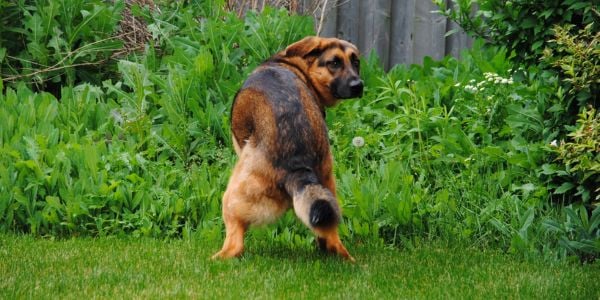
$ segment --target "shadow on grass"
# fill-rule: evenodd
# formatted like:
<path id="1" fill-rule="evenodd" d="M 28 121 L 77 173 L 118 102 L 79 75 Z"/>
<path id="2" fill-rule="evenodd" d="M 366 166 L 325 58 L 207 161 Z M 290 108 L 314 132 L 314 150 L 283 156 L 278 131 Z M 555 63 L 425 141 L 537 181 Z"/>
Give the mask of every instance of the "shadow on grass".
<path id="1" fill-rule="evenodd" d="M 316 244 L 298 246 L 288 245 L 281 243 L 270 244 L 266 242 L 252 242 L 247 244 L 243 254 L 240 258 L 236 258 L 241 262 L 250 262 L 260 260 L 272 262 L 279 261 L 282 263 L 290 264 L 303 263 L 313 263 L 317 262 L 321 263 L 334 264 L 338 263 L 352 265 L 352 263 L 334 254 L 322 251 L 318 248 Z"/>

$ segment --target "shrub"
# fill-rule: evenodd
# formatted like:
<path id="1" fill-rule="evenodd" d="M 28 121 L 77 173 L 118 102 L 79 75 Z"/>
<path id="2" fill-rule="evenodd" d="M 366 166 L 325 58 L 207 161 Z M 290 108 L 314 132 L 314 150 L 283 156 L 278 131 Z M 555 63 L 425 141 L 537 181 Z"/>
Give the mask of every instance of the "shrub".
<path id="1" fill-rule="evenodd" d="M 575 0 L 562 0 L 540 1 L 518 0 L 511 1 L 499 0 L 455 0 L 451 6 L 446 6 L 445 1 L 433 0 L 441 8 L 438 12 L 457 22 L 469 33 L 485 39 L 490 44 L 506 47 L 513 61 L 526 67 L 538 65 L 543 69 L 558 72 L 562 81 L 562 89 L 568 92 L 562 101 L 551 109 L 560 113 L 555 115 L 557 124 L 554 129 L 561 138 L 568 132 L 564 127 L 575 123 L 575 117 L 588 103 L 597 108 L 600 104 L 598 85 L 597 67 L 599 48 L 598 43 L 600 27 L 600 15 L 598 5 L 595 1 Z"/>
<path id="2" fill-rule="evenodd" d="M 577 107 L 582 108 L 589 104 L 600 105 L 600 96 L 598 95 L 600 82 L 600 30 L 593 31 L 594 24 L 589 24 L 576 32 L 572 33 L 574 25 L 570 24 L 566 24 L 561 26 L 557 25 L 553 28 L 554 38 L 548 41 L 551 46 L 544 49 L 541 61 L 561 71 L 566 88 L 569 94 L 577 100 Z"/>
<path id="3" fill-rule="evenodd" d="M 467 32 L 486 39 L 487 43 L 506 47 L 515 63 L 520 64 L 522 69 L 534 70 L 538 73 L 551 77 L 557 74 L 561 85 L 556 87 L 556 98 L 550 101 L 542 113 L 544 126 L 543 135 L 545 142 L 558 146 L 558 141 L 562 141 L 559 147 L 543 147 L 548 150 L 544 156 L 545 163 L 535 171 L 542 176 L 557 203 L 563 204 L 586 205 L 589 213 L 597 206 L 598 164 L 597 145 L 595 141 L 598 130 L 594 115 L 600 103 L 599 90 L 600 76 L 598 66 L 600 62 L 600 15 L 597 2 L 576 0 L 531 1 L 517 0 L 513 1 L 495 0 L 456 0 L 451 7 L 445 6 L 445 1 L 433 1 L 441 7 L 440 12 L 459 23 Z"/>
<path id="4" fill-rule="evenodd" d="M 505 51 L 497 49 L 483 49 L 479 43 L 470 51 L 464 52 L 460 60 L 447 58 L 437 63 L 427 58 L 421 66 L 397 66 L 388 73 L 373 74 L 379 81 L 373 81 L 362 100 L 346 103 L 329 112 L 333 145 L 336 158 L 340 193 L 348 220 L 342 233 L 362 239 L 369 239 L 377 233 L 383 241 L 408 246 L 422 239 L 435 238 L 481 246 L 491 245 L 520 253 L 539 255 L 540 247 L 548 242 L 539 239 L 541 217 L 547 214 L 548 191 L 537 173 L 544 161 L 544 132 L 548 129 L 544 114 L 557 100 L 557 79 L 535 70 L 513 70 Z M 362 147 L 353 147 L 352 138 L 362 136 L 365 142 Z"/>
<path id="5" fill-rule="evenodd" d="M 519 0 L 454 0 L 450 6 L 446 5 L 445 1 L 434 0 L 434 3 L 440 7 L 440 12 L 460 24 L 466 31 L 495 45 L 508 47 L 509 53 L 514 52 L 517 63 L 524 63 L 528 65 L 537 64 L 545 48 L 553 46 L 550 41 L 553 37 L 553 28 L 557 25 L 571 24 L 572 33 L 582 29 L 591 24 L 592 32 L 597 32 L 600 28 L 600 15 L 598 11 L 598 4 L 593 1 L 585 0 L 555 0 L 541 1 Z"/>
<path id="6" fill-rule="evenodd" d="M 550 235 L 552 241 L 557 241 L 558 246 L 555 255 L 562 257 L 572 256 L 577 257 L 582 261 L 594 261 L 600 254 L 600 207 L 595 208 L 590 215 L 584 206 L 580 205 L 574 206 L 570 205 L 563 208 L 560 215 L 556 219 L 550 218 L 544 221 L 542 226 L 546 233 Z"/>
<path id="7" fill-rule="evenodd" d="M 552 175 L 553 181 L 551 186 L 557 195 L 566 195 L 562 199 L 569 203 L 579 200 L 584 204 L 596 206 L 600 206 L 600 116 L 595 109 L 590 108 L 579 114 L 578 128 L 569 134 L 569 140 L 559 142 L 553 141 L 550 148 L 557 156 L 555 163 L 543 165 L 544 174 L 548 175 Z"/>

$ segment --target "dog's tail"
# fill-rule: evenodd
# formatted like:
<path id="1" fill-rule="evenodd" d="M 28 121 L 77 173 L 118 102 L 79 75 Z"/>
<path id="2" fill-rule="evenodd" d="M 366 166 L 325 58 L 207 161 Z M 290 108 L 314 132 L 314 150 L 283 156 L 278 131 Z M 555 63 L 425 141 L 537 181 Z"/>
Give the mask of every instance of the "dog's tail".
<path id="1" fill-rule="evenodd" d="M 288 174 L 285 179 L 284 185 L 285 189 L 292 198 L 294 211 L 304 224 L 313 230 L 317 229 L 328 229 L 338 225 L 341 217 L 338 203 L 331 191 L 324 187 L 319 183 L 315 174 L 311 169 L 303 169 Z"/>

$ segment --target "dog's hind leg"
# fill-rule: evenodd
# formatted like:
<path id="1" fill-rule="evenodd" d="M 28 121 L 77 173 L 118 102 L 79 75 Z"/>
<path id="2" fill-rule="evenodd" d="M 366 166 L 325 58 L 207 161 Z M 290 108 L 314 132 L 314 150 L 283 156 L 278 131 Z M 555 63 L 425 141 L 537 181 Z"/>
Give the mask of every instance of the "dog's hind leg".
<path id="1" fill-rule="evenodd" d="M 295 213 L 305 225 L 315 232 L 319 246 L 323 250 L 337 254 L 351 261 L 355 261 L 343 245 L 340 240 L 337 229 L 341 216 L 338 202 L 332 194 L 330 190 L 317 183 L 303 184 L 311 181 L 311 177 L 309 172 L 308 175 L 298 174 L 289 176 L 286 184 L 286 188 L 293 196 L 293 205 Z"/>
<path id="2" fill-rule="evenodd" d="M 226 235 L 224 243 L 221 250 L 212 256 L 212 259 L 224 259 L 229 258 L 236 257 L 240 256 L 243 252 L 244 246 L 244 235 L 249 225 L 242 220 L 236 217 L 229 212 L 228 212 L 226 207 L 224 207 L 223 212 L 223 217 L 226 231 Z M 224 203 L 228 203 L 225 200 Z M 227 196 L 227 192 L 225 197 Z"/>
<path id="3" fill-rule="evenodd" d="M 212 256 L 212 259 L 224 259 L 229 258 L 236 257 L 240 256 L 243 252 L 244 244 L 244 234 L 246 230 L 246 226 L 238 222 L 229 222 L 225 221 L 226 229 L 226 237 L 222 249 L 218 252 Z"/>
<path id="4" fill-rule="evenodd" d="M 350 260 L 351 262 L 355 262 L 355 260 L 350 254 L 344 246 L 341 241 L 338 234 L 336 227 L 325 230 L 321 229 L 312 229 L 317 235 L 317 242 L 320 250 L 325 251 L 331 253 L 335 253 L 346 259 Z"/>
<path id="5" fill-rule="evenodd" d="M 222 249 L 212 257 L 215 258 L 229 258 L 241 255 L 244 249 L 244 235 L 249 226 L 271 223 L 281 216 L 290 206 L 289 200 L 284 199 L 281 194 L 274 193 L 274 182 L 269 171 L 269 164 L 261 153 L 251 146 L 247 145 L 242 150 L 242 155 L 235 167 L 223 197 L 223 218 L 226 230 L 226 236 Z"/>
<path id="6" fill-rule="evenodd" d="M 320 250 L 326 252 L 337 254 L 346 259 L 350 261 L 355 262 L 355 260 L 350 254 L 344 246 L 341 241 L 339 237 L 338 230 L 338 226 L 330 226 L 326 227 L 310 227 L 317 236 L 317 244 Z"/>

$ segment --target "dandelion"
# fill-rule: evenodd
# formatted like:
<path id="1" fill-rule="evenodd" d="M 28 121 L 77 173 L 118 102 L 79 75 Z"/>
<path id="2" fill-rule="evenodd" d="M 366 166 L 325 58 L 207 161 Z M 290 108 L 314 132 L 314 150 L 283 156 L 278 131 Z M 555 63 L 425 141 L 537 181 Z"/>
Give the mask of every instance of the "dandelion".
<path id="1" fill-rule="evenodd" d="M 364 146 L 365 145 L 365 141 L 363 137 L 357 136 L 352 139 L 352 142 L 353 146 L 359 148 Z"/>

